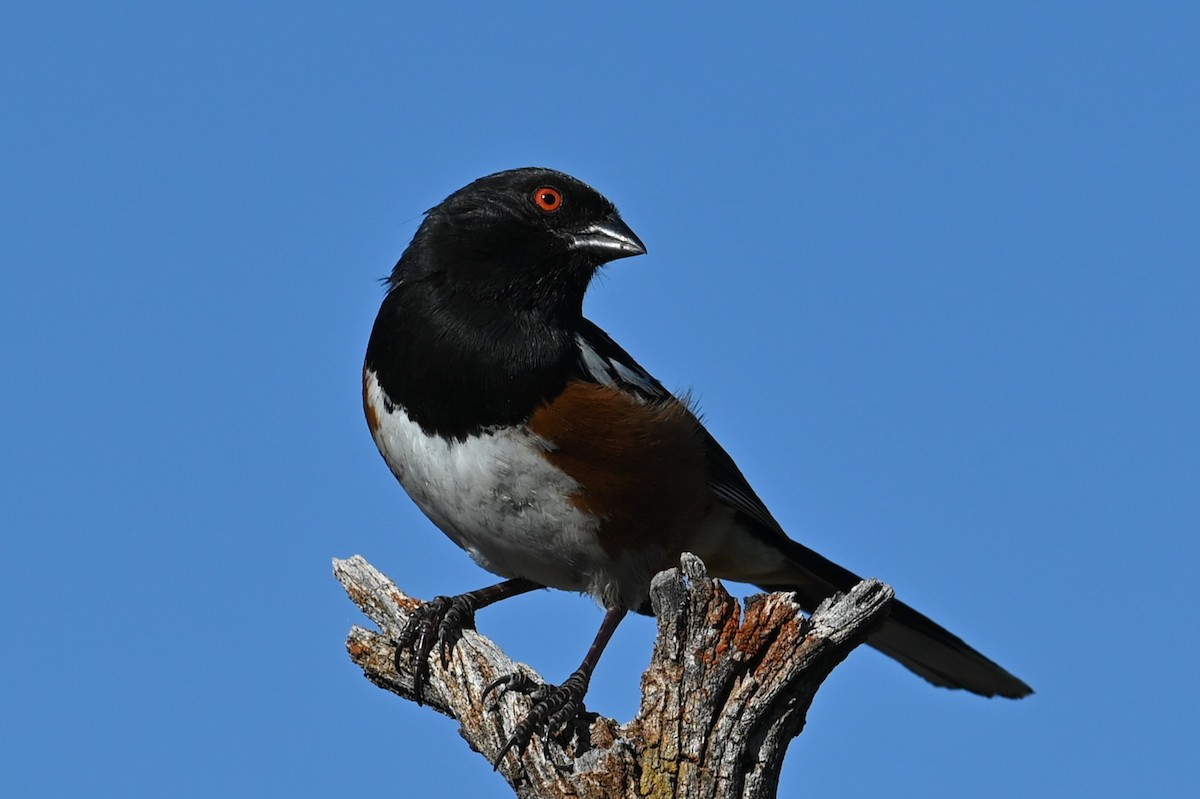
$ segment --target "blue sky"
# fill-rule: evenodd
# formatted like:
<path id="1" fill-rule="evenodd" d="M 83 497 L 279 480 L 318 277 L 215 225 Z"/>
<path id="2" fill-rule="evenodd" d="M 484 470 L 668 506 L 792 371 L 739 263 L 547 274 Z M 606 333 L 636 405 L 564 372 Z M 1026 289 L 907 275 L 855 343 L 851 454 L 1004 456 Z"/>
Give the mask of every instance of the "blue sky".
<path id="1" fill-rule="evenodd" d="M 608 194 L 650 252 L 613 265 L 589 294 L 588 313 L 669 386 L 694 391 L 713 430 L 791 534 L 863 574 L 875 576 L 1030 683 L 1039 693 L 1016 703 L 935 690 L 870 650 L 856 651 L 823 688 L 785 767 L 780 795 L 886 792 L 889 796 L 1194 796 L 1198 651 L 1190 631 L 1200 515 L 1200 235 L 1200 11 L 1192 4 L 806 4 L 671 11 L 621 3 L 579 12 L 557 3 L 401 10 L 396 4 L 44 4 L 7 7 L 0 20 L 0 114 L 2 506 L 0 771 L 7 796 L 324 796 L 345 790 L 392 795 L 506 796 L 506 788 L 444 718 L 372 688 L 344 656 L 344 633 L 361 618 L 331 576 L 330 558 L 361 553 L 419 597 L 472 589 L 490 580 L 412 507 L 377 455 L 361 417 L 359 367 L 386 275 L 429 206 L 479 174 L 533 163 L 570 171 Z M 589 599 L 545 591 L 480 613 L 479 629 L 556 681 L 577 665 L 601 616 Z M 637 618 L 620 629 L 594 680 L 591 709 L 629 719 L 654 628 Z"/>

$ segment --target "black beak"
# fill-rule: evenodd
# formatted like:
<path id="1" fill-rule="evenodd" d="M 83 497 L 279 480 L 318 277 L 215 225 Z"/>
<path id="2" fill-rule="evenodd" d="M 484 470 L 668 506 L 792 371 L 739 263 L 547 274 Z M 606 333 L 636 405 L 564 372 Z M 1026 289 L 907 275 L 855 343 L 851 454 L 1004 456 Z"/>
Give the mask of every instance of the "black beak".
<path id="1" fill-rule="evenodd" d="M 570 249 L 587 252 L 607 261 L 646 253 L 646 247 L 634 232 L 619 217 L 615 215 L 604 221 L 590 224 L 568 234 L 567 240 Z"/>

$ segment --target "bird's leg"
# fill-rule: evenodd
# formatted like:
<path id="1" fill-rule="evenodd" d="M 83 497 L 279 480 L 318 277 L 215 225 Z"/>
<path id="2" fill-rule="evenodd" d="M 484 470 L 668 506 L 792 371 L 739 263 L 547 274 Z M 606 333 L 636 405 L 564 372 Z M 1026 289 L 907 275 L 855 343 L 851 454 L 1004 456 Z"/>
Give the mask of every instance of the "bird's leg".
<path id="1" fill-rule="evenodd" d="M 418 704 L 422 704 L 422 696 L 429 674 L 429 656 L 436 643 L 440 642 L 439 656 L 443 669 L 448 664 L 450 651 L 460 636 L 463 629 L 474 628 L 474 611 L 503 600 L 544 586 L 522 578 L 515 578 L 495 585 L 455 596 L 439 596 L 415 609 L 394 641 L 396 669 L 400 671 L 402 654 L 406 650 L 411 650 L 415 660 L 414 691 Z"/>
<path id="2" fill-rule="evenodd" d="M 581 665 L 565 682 L 558 686 L 541 685 L 533 687 L 531 680 L 520 672 L 498 678 L 485 689 L 483 699 L 493 690 L 498 688 L 502 691 L 515 690 L 530 694 L 535 701 L 530 711 L 520 723 L 494 760 L 494 769 L 510 750 L 514 750 L 519 757 L 528 745 L 534 733 L 545 735 L 552 734 L 572 721 L 583 709 L 583 700 L 589 686 L 591 677 L 604 649 L 628 611 L 622 608 L 607 610 L 599 630 Z"/>

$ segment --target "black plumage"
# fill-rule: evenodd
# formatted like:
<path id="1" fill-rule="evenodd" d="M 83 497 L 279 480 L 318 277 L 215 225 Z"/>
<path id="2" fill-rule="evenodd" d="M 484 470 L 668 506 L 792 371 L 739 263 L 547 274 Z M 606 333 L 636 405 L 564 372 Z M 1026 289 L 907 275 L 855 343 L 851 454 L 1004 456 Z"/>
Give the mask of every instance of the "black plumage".
<path id="1" fill-rule="evenodd" d="M 788 537 L 729 456 L 694 415 L 603 331 L 582 316 L 583 297 L 597 270 L 609 261 L 646 251 L 609 201 L 578 179 L 552 170 L 529 168 L 498 173 L 472 182 L 430 211 L 393 271 L 366 351 L 364 391 L 378 385 L 378 400 L 366 399 L 373 434 L 399 479 L 443 530 L 485 566 L 510 579 L 497 587 L 438 601 L 416 616 L 400 642 L 425 659 L 449 618 L 468 621 L 476 608 L 543 585 L 593 591 L 608 610 L 596 644 L 572 679 L 543 698 L 508 746 L 521 749 L 546 718 L 569 716 L 579 707 L 600 651 L 626 611 L 643 609 L 653 572 L 677 561 L 681 550 L 699 553 L 716 576 L 752 582 L 769 590 L 792 590 L 806 611 L 860 578 Z M 990 696 L 1021 697 L 1031 692 L 1028 686 L 917 611 L 896 601 L 890 618 L 868 643 L 935 684 Z M 622 492 L 620 457 L 626 450 L 630 472 L 642 475 L 647 465 L 638 461 L 638 440 L 651 452 L 678 445 L 682 473 L 667 476 L 675 502 L 688 503 L 686 529 L 615 529 L 649 515 L 644 485 Z M 568 496 L 549 495 L 511 473 L 511 464 L 540 454 L 552 464 L 544 474 Z M 613 422 L 592 464 L 576 432 L 596 429 L 596 419 L 564 419 L 565 408 L 585 409 Z M 491 519 L 485 509 L 460 507 L 453 481 L 470 479 L 460 486 L 512 519 Z M 565 540 L 554 527 L 528 528 L 528 512 L 571 519 Z M 458 451 L 495 460 L 474 464 L 465 478 Z M 511 556 L 512 541 L 534 537 L 520 558 Z M 604 509 L 589 499 L 589 489 L 603 487 Z M 496 455 L 501 431 L 514 449 Z M 672 437 L 656 441 L 656 424 Z M 571 453 L 558 452 L 559 444 L 570 441 Z M 636 428 L 641 439 L 620 439 Z M 612 583 L 613 590 L 583 587 Z M 414 484 L 413 469 L 427 476 Z"/>

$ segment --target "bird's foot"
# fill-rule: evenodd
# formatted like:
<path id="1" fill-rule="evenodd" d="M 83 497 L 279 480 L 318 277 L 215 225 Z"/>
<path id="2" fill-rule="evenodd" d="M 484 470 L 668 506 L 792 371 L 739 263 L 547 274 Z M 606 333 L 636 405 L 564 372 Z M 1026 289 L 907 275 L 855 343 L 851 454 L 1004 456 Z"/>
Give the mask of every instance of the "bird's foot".
<path id="1" fill-rule="evenodd" d="M 463 629 L 473 629 L 475 611 L 478 606 L 477 597 L 473 593 L 454 596 L 438 596 L 413 611 L 404 627 L 394 641 L 396 670 L 401 672 L 401 660 L 405 651 L 410 651 L 415 659 L 414 680 L 414 692 L 417 703 L 422 704 L 422 697 L 430 672 L 429 656 L 435 646 L 439 645 L 439 659 L 443 669 L 448 665 L 450 652 L 461 635 Z"/>
<path id="2" fill-rule="evenodd" d="M 486 687 L 482 699 L 498 688 L 502 692 L 515 691 L 526 694 L 535 701 L 533 706 L 494 759 L 493 765 L 495 769 L 511 749 L 519 757 L 525 751 L 535 733 L 541 735 L 544 746 L 549 738 L 561 731 L 584 710 L 583 700 L 590 682 L 590 671 L 582 668 L 572 674 L 563 684 L 556 686 L 538 683 L 521 671 L 500 677 Z"/>

